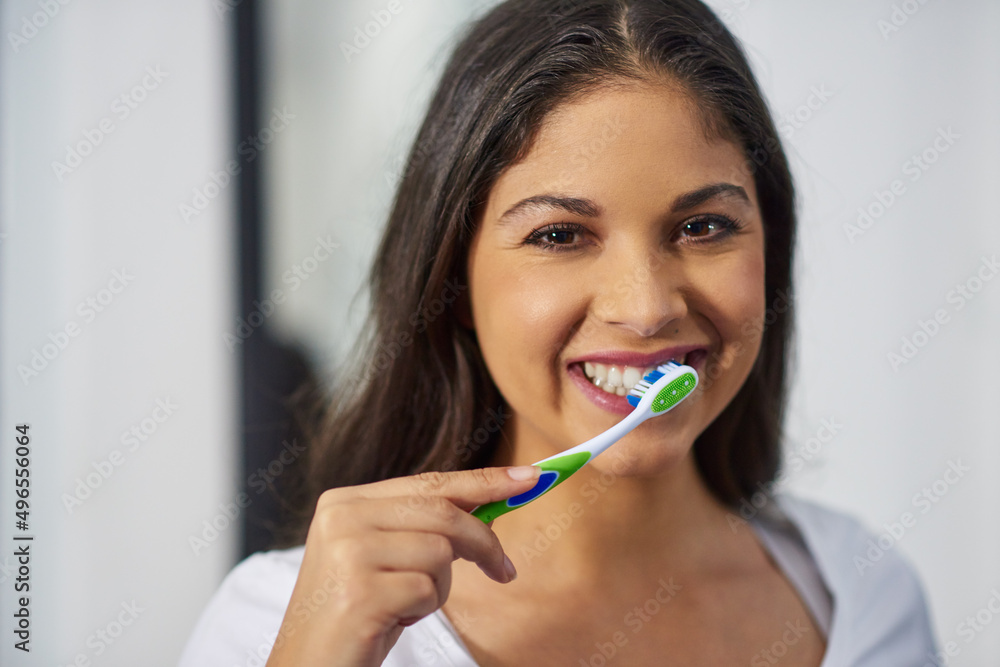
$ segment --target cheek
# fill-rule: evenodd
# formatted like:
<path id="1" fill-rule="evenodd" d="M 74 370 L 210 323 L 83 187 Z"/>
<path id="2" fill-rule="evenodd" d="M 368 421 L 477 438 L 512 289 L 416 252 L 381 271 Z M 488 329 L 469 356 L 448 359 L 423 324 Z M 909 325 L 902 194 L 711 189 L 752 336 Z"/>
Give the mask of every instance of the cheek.
<path id="1" fill-rule="evenodd" d="M 758 331 L 763 318 L 765 303 L 765 272 L 763 258 L 751 257 L 736 263 L 728 277 L 728 288 L 721 298 L 728 315 L 726 324 L 738 327 L 737 332 L 729 331 L 730 336 L 742 339 L 751 338 L 746 343 L 751 344 L 755 336 L 751 333 L 748 337 L 747 332 Z"/>
<path id="2" fill-rule="evenodd" d="M 765 267 L 763 257 L 748 253 L 731 259 L 723 265 L 712 267 L 697 284 L 702 285 L 701 299 L 704 306 L 701 310 L 708 318 L 720 338 L 722 356 L 715 361 L 724 368 L 736 367 L 741 370 L 740 376 L 748 373 L 756 358 L 760 347 L 764 325 L 765 293 Z"/>
<path id="3" fill-rule="evenodd" d="M 476 333 L 487 367 L 501 391 L 511 402 L 515 402 L 515 394 L 536 388 L 549 392 L 552 388 L 545 378 L 556 378 L 553 374 L 561 347 L 570 335 L 579 317 L 579 305 L 566 296 L 575 294 L 571 284 L 564 284 L 552 271 L 540 272 L 515 262 L 483 257 L 483 261 L 476 263 L 470 276 L 471 302 Z"/>

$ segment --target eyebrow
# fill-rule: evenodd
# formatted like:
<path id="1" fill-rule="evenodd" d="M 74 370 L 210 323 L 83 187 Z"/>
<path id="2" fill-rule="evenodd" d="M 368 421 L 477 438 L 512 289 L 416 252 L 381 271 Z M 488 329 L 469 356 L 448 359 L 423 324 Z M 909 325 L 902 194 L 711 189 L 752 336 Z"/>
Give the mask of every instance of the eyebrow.
<path id="1" fill-rule="evenodd" d="M 549 194 L 542 194 L 526 198 L 516 203 L 498 218 L 498 223 L 505 224 L 530 211 L 562 210 L 578 216 L 595 218 L 601 216 L 602 208 L 595 202 L 587 198 L 567 197 Z M 730 183 L 714 183 L 686 193 L 677 198 L 670 211 L 674 214 L 692 209 L 711 200 L 721 198 L 735 198 L 750 205 L 750 200 L 744 188 Z"/>

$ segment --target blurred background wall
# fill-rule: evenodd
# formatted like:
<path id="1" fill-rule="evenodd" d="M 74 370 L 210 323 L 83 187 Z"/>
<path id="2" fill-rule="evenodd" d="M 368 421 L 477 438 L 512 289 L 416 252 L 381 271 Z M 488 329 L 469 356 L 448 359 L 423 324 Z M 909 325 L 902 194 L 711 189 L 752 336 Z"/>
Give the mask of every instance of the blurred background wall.
<path id="1" fill-rule="evenodd" d="M 1 663 L 14 665 L 69 664 L 81 654 L 104 665 L 173 664 L 208 597 L 247 545 L 233 505 L 249 484 L 244 464 L 243 363 L 248 341 L 261 340 L 245 302 L 237 248 L 243 243 L 235 181 L 224 182 L 228 164 L 260 167 L 261 294 L 283 296 L 261 326 L 277 343 L 301 348 L 321 381 L 332 382 L 365 310 L 359 291 L 410 142 L 457 30 L 493 2 L 400 0 L 401 9 L 356 54 L 343 51 L 387 4 L 378 0 L 257 2 L 260 56 L 258 129 L 251 137 L 237 133 L 233 25 L 240 0 L 72 3 L 13 1 L 0 5 L 4 44 L 0 53 L 0 452 Z M 799 187 L 801 216 L 796 291 L 798 340 L 783 488 L 855 514 L 915 564 L 928 589 L 940 643 L 955 642 L 954 665 L 993 665 L 1000 654 L 1000 622 L 986 606 L 1000 584 L 1000 485 L 999 383 L 1000 280 L 992 280 L 1000 239 L 992 191 L 999 178 L 1000 6 L 989 0 L 804 3 L 787 0 L 715 0 L 710 3 L 743 41 L 780 126 Z M 28 658 L 11 649 L 12 563 L 14 426 L 32 425 L 33 653 Z M 121 613 L 124 605 L 143 610 L 111 645 L 92 639 Z M 256 331 L 243 341 L 241 320 Z M 906 512 L 915 520 L 898 532 Z"/>
<path id="2" fill-rule="evenodd" d="M 234 326 L 236 286 L 233 188 L 221 187 L 198 215 L 186 221 L 179 212 L 232 156 L 231 31 L 207 1 L 175 0 L 168 2 L 3 2 L 0 56 L 0 233 L 0 365 L 0 545 L 0 665 L 71 665 L 81 656 L 97 665 L 173 665 L 197 615 L 237 555 L 237 530 L 222 530 L 217 540 L 196 556 L 188 542 L 235 494 L 237 451 L 237 357 L 226 350 L 221 334 Z M 14 578 L 18 575 L 11 534 L 31 535 L 31 654 L 13 649 Z M 28 531 L 14 527 L 14 425 L 30 424 L 31 507 Z"/>

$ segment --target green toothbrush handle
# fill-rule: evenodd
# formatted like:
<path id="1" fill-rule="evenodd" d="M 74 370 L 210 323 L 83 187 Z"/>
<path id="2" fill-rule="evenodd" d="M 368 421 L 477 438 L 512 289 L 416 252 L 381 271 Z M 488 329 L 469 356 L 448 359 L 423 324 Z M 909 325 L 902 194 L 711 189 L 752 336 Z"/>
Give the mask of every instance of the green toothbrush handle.
<path id="1" fill-rule="evenodd" d="M 542 469 L 539 480 L 533 488 L 526 492 L 507 499 L 484 504 L 472 510 L 471 514 L 480 519 L 485 523 L 489 523 L 498 517 L 530 502 L 544 494 L 561 483 L 589 461 L 592 455 L 588 452 L 578 452 L 573 454 L 569 454 L 546 459 L 533 465 Z"/>

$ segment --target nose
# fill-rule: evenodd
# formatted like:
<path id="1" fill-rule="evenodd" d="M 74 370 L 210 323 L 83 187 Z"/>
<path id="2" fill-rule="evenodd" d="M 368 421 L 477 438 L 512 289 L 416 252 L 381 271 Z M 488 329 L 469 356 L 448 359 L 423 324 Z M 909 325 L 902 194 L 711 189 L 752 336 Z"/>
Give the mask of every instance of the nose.
<path id="1" fill-rule="evenodd" d="M 622 254 L 615 258 L 608 257 L 609 265 L 599 273 L 601 277 L 592 305 L 593 313 L 603 323 L 620 327 L 642 337 L 650 337 L 672 324 L 683 319 L 688 314 L 688 306 L 684 291 L 685 277 L 679 262 L 661 253 L 644 250 Z"/>

